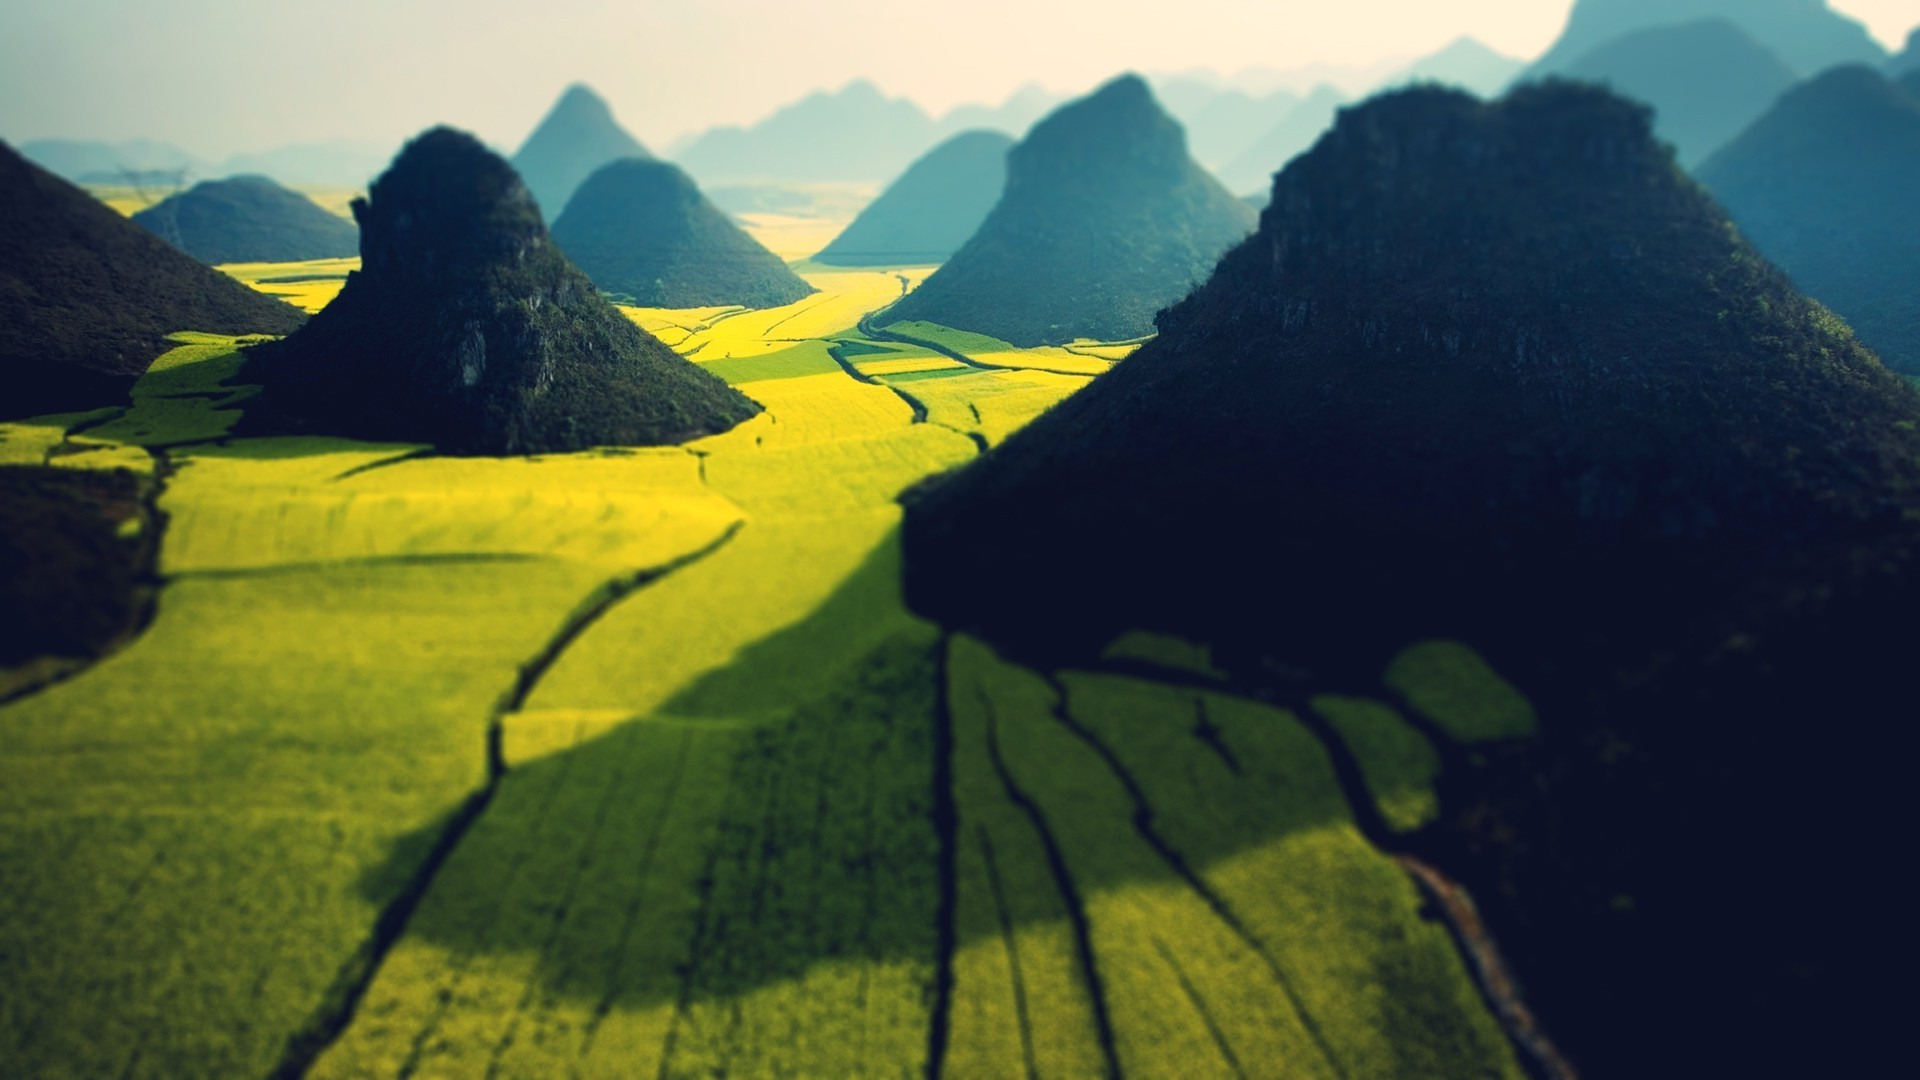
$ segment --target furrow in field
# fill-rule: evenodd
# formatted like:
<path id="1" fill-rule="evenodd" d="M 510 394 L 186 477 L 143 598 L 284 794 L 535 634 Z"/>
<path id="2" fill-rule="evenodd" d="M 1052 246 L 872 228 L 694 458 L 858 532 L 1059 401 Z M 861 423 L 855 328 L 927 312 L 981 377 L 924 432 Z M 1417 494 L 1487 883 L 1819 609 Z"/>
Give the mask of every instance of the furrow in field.
<path id="1" fill-rule="evenodd" d="M 411 882 L 381 913 L 370 941 L 343 969 L 328 997 L 332 1002 L 308 1028 L 292 1037 L 275 1076 L 304 1077 L 353 1021 L 354 1014 L 449 857 L 491 803 L 506 769 L 502 748 L 502 718 L 522 707 L 539 681 L 573 642 L 615 605 L 636 591 L 720 550 L 740 531 L 738 522 L 708 546 L 668 562 L 610 580 L 582 600 L 538 651 L 518 666 L 513 681 L 498 697 L 485 731 L 487 781 L 449 821 Z M 422 1026 L 398 1075 L 411 1076 L 428 1048 L 428 1042 L 445 1010 Z"/>
<path id="2" fill-rule="evenodd" d="M 1064 901 L 1073 933 L 1075 953 L 1086 988 L 1108 1075 L 1115 1077 L 1122 1075 L 1108 1004 L 1085 904 L 1076 886 L 1059 843 L 1040 806 L 1017 785 L 1007 764 L 1000 736 L 1000 716 L 992 701 L 982 693 L 980 706 L 986 718 L 986 748 L 988 758 L 1008 800 L 1024 814 L 1041 843 L 1054 884 Z"/>

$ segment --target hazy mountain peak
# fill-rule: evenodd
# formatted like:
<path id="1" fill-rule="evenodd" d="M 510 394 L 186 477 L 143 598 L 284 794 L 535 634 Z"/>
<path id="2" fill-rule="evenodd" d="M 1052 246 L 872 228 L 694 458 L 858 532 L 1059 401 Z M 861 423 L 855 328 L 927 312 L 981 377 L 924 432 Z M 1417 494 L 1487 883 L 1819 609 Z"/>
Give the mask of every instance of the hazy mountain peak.
<path id="1" fill-rule="evenodd" d="M 1538 77 L 1559 72 L 1591 49 L 1631 31 L 1722 16 L 1742 28 L 1782 58 L 1802 77 L 1839 63 L 1856 62 L 1879 64 L 1887 55 L 1859 22 L 1830 8 L 1826 0 L 1577 0 L 1560 38 L 1522 77 Z"/>
<path id="2" fill-rule="evenodd" d="M 622 158 L 651 156 L 643 145 L 619 125 L 606 101 L 584 83 L 571 83 L 513 157 L 513 163 L 544 213 L 556 217 L 577 185 L 602 164 Z"/>

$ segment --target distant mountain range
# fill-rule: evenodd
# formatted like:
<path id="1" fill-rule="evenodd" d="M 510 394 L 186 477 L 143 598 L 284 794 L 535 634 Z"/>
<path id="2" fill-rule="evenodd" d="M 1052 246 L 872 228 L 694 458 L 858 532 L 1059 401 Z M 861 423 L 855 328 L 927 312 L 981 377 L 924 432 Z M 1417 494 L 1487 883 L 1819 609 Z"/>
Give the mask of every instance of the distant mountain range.
<path id="1" fill-rule="evenodd" d="M 1558 74 L 1598 83 L 1655 107 L 1655 134 L 1675 145 L 1681 165 L 1692 168 L 1763 114 L 1782 93 L 1799 81 L 1792 67 L 1741 27 L 1723 17 L 1633 31 L 1592 49 Z"/>
<path id="2" fill-rule="evenodd" d="M 152 174 L 181 173 L 189 180 L 251 174 L 270 176 L 279 183 L 362 188 L 391 160 L 395 147 L 362 140 L 330 140 L 289 145 L 259 152 L 237 154 L 216 162 L 201 158 L 169 142 L 145 139 L 116 141 L 96 140 L 44 139 L 26 141 L 18 147 L 22 155 L 68 181 L 85 184 L 114 184 L 132 174 L 149 184 L 158 178 Z"/>
<path id="3" fill-rule="evenodd" d="M 1791 276 L 1799 287 L 1846 318 L 1859 338 L 1891 368 L 1920 376 L 1920 201 L 1914 197 L 1920 170 L 1920 74 L 1896 83 L 1867 66 L 1853 65 L 1833 69 L 1790 90 L 1756 123 L 1705 162 L 1696 173 L 1755 246 Z"/>
<path id="4" fill-rule="evenodd" d="M 1829 9 L 1826 0 L 1578 0 L 1560 37 L 1539 59 L 1521 74 L 1523 79 L 1564 73 L 1590 51 L 1635 30 L 1722 17 L 1740 27 L 1777 55 L 1802 78 L 1841 63 L 1882 64 L 1887 55 L 1859 22 Z"/>

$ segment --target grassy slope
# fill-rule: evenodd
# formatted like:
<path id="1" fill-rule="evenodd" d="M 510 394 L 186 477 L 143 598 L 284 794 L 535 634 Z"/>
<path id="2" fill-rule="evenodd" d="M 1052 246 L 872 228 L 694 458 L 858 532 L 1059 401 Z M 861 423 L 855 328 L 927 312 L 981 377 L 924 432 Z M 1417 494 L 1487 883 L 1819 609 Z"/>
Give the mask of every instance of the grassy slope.
<path id="1" fill-rule="evenodd" d="M 9 458 L 91 438 L 99 455 L 172 444 L 161 619 L 134 646 L 78 679 L 0 710 L 0 869 L 23 886 L 0 899 L 0 972 L 37 990 L 0 1007 L 0 1063 L 10 1072 L 261 1073 L 270 1069 L 464 799 L 485 782 L 483 743 L 496 700 L 582 599 L 616 573 L 662 563 L 745 521 L 728 543 L 618 603 L 562 651 L 500 727 L 506 777 L 432 884 L 317 1076 L 702 1073 L 897 1074 L 924 1068 L 940 975 L 936 745 L 949 715 L 955 864 L 947 1072 L 1085 1074 L 1113 1059 L 1137 1075 L 1192 1075 L 1283 1060 L 1300 1071 L 1512 1072 L 1512 1063 L 1440 930 L 1419 918 L 1412 886 L 1355 833 L 1318 747 L 1285 713 L 1215 695 L 1086 672 L 1042 679 L 907 615 L 899 594 L 896 491 L 976 452 L 963 430 L 997 441 L 1085 377 L 950 367 L 929 351 L 860 339 L 853 326 L 899 286 L 888 274 L 815 275 L 826 296 L 772 312 L 629 312 L 685 333 L 676 345 L 762 402 L 767 415 L 686 448 L 493 461 L 418 457 L 416 447 L 325 439 L 238 440 L 215 446 L 249 391 L 214 385 L 236 366 L 227 339 L 192 337 L 156 365 L 128 413 L 68 439 L 63 421 L 0 427 Z M 1398 690 L 1451 723 L 1503 731 L 1510 701 L 1458 688 L 1466 659 L 1442 651 L 1399 670 Z M 1384 807 L 1418 806 L 1430 778 L 1399 744 L 1355 743 Z M 1115 657 L 1204 673 L 1206 651 L 1157 639 L 1117 648 Z M 1151 804 L 1155 835 L 1198 876 L 1186 879 L 1136 826 L 1135 789 Z M 1192 734 L 1196 707 L 1211 716 L 1240 771 Z M 1100 980 L 1090 984 L 1074 917 L 1082 918 Z M 850 379 L 821 336 L 869 379 Z"/>

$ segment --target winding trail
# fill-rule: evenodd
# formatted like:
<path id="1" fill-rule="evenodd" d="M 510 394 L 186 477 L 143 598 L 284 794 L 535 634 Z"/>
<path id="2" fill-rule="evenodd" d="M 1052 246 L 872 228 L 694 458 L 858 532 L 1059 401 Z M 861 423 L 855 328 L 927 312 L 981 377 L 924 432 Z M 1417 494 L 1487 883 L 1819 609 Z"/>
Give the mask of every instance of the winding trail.
<path id="1" fill-rule="evenodd" d="M 1041 372 L 1084 379 L 1098 377 L 1085 371 L 1071 371 L 1034 365 L 1003 365 L 982 361 L 935 341 L 911 336 L 874 326 L 871 313 L 861 319 L 857 326 L 858 332 L 874 340 L 911 345 L 930 350 L 977 371 L 986 372 Z"/>

